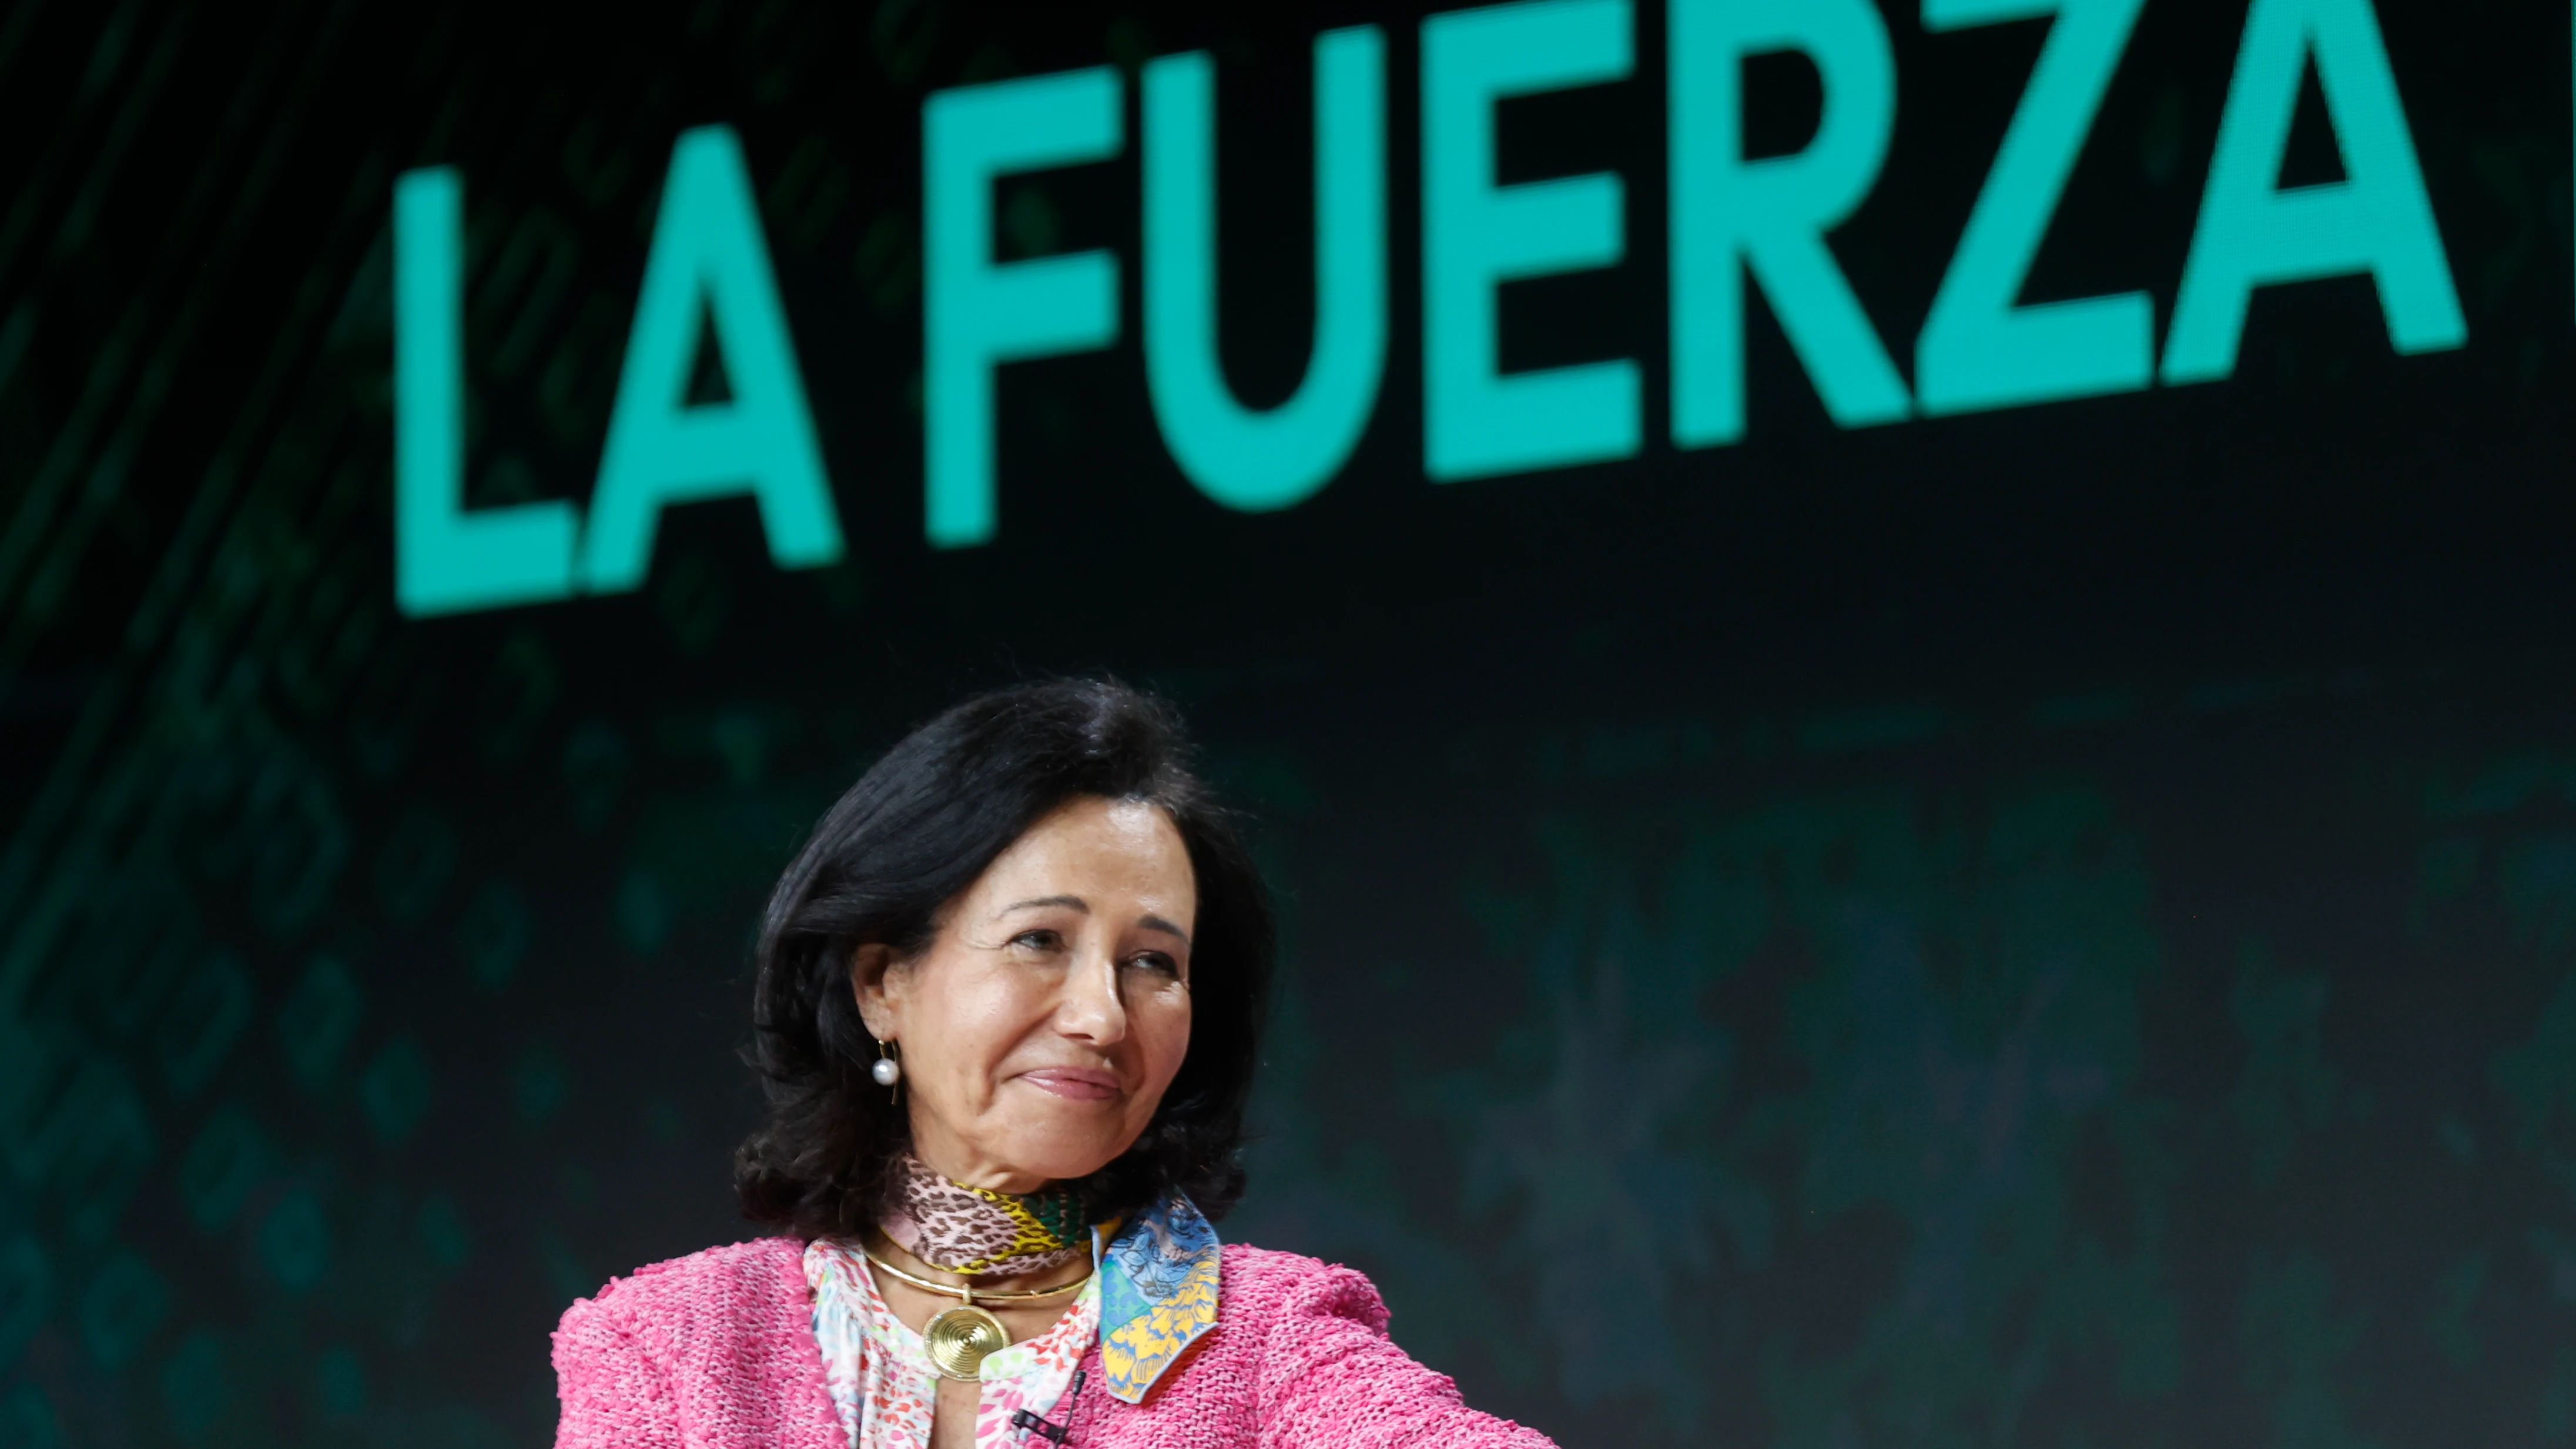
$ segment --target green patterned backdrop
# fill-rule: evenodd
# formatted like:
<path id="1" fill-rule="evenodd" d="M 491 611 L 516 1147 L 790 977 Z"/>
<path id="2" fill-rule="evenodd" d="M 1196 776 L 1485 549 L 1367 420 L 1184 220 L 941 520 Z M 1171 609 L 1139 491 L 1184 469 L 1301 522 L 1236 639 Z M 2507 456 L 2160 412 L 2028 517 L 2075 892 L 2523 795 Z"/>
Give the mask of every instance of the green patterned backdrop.
<path id="1" fill-rule="evenodd" d="M 1398 1338 L 1489 1406 L 1576 1446 L 2431 1446 L 2576 1444 L 2576 629 L 2568 17 L 2562 8 L 2389 1 L 2379 9 L 2471 333 L 2465 349 L 2395 358 L 2362 278 L 2263 292 L 2230 382 L 1849 432 L 1828 422 L 1766 313 L 1753 329 L 1754 426 L 1738 446 L 1457 486 L 1422 481 L 1412 246 L 1412 11 L 702 0 L 591 13 L 565 8 L 19 1 L 0 26 L 0 1242 L 0 1446 L 543 1443 L 553 1420 L 545 1334 L 567 1302 L 633 1266 L 738 1236 L 726 1159 L 757 1110 L 738 1049 L 756 904 L 819 810 L 907 726 L 968 689 L 1050 670 L 1116 670 L 1188 709 L 1285 902 L 1286 963 L 1247 1200 L 1223 1233 L 1357 1264 L 1385 1289 Z M 921 544 L 919 110 L 933 88 L 1207 47 L 1219 60 L 1227 172 L 1302 174 L 1309 38 L 1363 20 L 1386 28 L 1394 86 L 1394 332 L 1386 394 L 1350 468 L 1308 505 L 1233 515 L 1191 492 L 1157 443 L 1133 342 L 1006 377 L 1002 540 L 954 553 Z M 833 568 L 779 572 L 741 499 L 672 514 L 641 593 L 418 621 L 391 592 L 390 190 L 406 168 L 454 164 L 465 180 L 468 479 L 481 505 L 588 489 L 672 138 L 711 121 L 741 133 L 851 548 Z M 2145 286 L 2168 313 L 2245 8 L 2149 5 L 2032 278 L 2033 297 Z M 1913 336 L 2040 40 L 2036 27 L 1936 37 L 1890 9 L 1905 101 L 1884 180 L 1834 244 L 1890 339 Z M 1510 178 L 1629 167 L 1630 261 L 1589 278 L 1526 284 L 1503 336 L 1509 366 L 1663 349 L 1659 114 L 1642 83 L 1526 102 L 1502 130 Z M 1249 397 L 1285 395 L 1306 348 L 1303 184 L 1227 193 L 1229 361 Z M 1004 186 L 1005 253 L 1135 245 L 1132 162 Z M 1791 150 L 1814 118 L 1812 77 L 1756 67 L 1755 119 Z M 2337 174 L 2311 80 L 2291 167 Z"/>

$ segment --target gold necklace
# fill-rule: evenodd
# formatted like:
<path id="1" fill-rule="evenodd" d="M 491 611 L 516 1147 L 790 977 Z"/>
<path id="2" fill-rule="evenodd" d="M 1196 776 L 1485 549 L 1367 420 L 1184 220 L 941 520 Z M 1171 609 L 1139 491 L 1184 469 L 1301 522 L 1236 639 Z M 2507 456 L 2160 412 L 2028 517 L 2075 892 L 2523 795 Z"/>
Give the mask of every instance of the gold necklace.
<path id="1" fill-rule="evenodd" d="M 943 1378 L 977 1382 L 982 1361 L 1010 1344 L 1009 1332 L 995 1315 L 976 1304 L 978 1298 L 997 1303 L 1021 1303 L 1057 1296 L 1080 1289 L 1092 1275 L 1050 1288 L 1001 1292 L 976 1290 L 970 1285 L 940 1283 L 910 1274 L 862 1248 L 862 1254 L 871 1265 L 918 1289 L 963 1300 L 961 1306 L 937 1313 L 925 1324 L 922 1335 L 928 1355 Z"/>

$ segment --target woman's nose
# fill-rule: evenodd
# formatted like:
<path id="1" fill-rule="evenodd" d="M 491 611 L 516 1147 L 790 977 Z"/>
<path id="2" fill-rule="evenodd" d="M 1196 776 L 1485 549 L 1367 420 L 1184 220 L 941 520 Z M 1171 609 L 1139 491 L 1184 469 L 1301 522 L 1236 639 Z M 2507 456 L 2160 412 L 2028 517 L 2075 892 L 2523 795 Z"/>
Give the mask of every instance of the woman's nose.
<path id="1" fill-rule="evenodd" d="M 1126 1024 L 1117 963 L 1106 948 L 1083 951 L 1078 968 L 1067 975 L 1065 996 L 1058 1011 L 1058 1030 L 1064 1034 L 1104 1048 L 1124 1038 Z"/>

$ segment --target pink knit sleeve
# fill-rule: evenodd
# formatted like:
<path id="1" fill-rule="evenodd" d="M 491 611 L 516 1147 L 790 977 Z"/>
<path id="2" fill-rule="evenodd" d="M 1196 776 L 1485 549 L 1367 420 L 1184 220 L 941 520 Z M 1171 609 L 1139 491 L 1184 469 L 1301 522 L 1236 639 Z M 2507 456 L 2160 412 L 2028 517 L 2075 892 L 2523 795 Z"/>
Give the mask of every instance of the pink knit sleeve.
<path id="1" fill-rule="evenodd" d="M 553 1337 L 552 1359 L 558 1378 L 560 1409 L 556 1449 L 678 1449 L 681 1439 L 668 1366 L 647 1352 L 615 1297 L 615 1282 L 596 1299 L 578 1300 L 568 1309 Z"/>
<path id="2" fill-rule="evenodd" d="M 1465 1407 L 1451 1379 L 1411 1359 L 1387 1334 L 1388 1313 L 1366 1277 L 1345 1267 L 1328 1267 L 1302 1275 L 1269 1325 L 1260 1371 L 1260 1446 L 1269 1449 L 1554 1449 L 1551 1441 L 1537 1431 Z"/>

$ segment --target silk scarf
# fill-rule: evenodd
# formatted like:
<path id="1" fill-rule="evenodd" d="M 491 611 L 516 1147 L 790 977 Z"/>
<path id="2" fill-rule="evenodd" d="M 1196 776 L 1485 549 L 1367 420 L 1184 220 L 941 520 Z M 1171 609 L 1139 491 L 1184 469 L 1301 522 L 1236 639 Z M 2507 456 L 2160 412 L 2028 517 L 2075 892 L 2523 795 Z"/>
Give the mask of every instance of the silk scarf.
<path id="1" fill-rule="evenodd" d="M 1137 1404 L 1192 1344 L 1216 1325 L 1222 1248 L 1210 1223 L 1185 1196 L 1175 1194 L 1123 1220 L 1089 1223 L 1079 1193 L 1061 1186 L 1022 1196 L 953 1183 L 906 1155 L 899 1209 L 881 1224 L 888 1236 L 925 1262 L 960 1274 L 1023 1274 L 1090 1255 L 1099 1276 L 1099 1332 L 1105 1391 L 1123 1402 Z"/>
<path id="2" fill-rule="evenodd" d="M 933 1171 L 907 1152 L 900 1165 L 899 1208 L 880 1224 L 890 1238 L 925 1263 L 960 1275 L 1020 1275 L 1043 1271 L 1084 1258 L 1091 1250 L 1091 1225 L 1078 1191 L 1054 1184 L 1026 1196 L 957 1183 Z"/>

